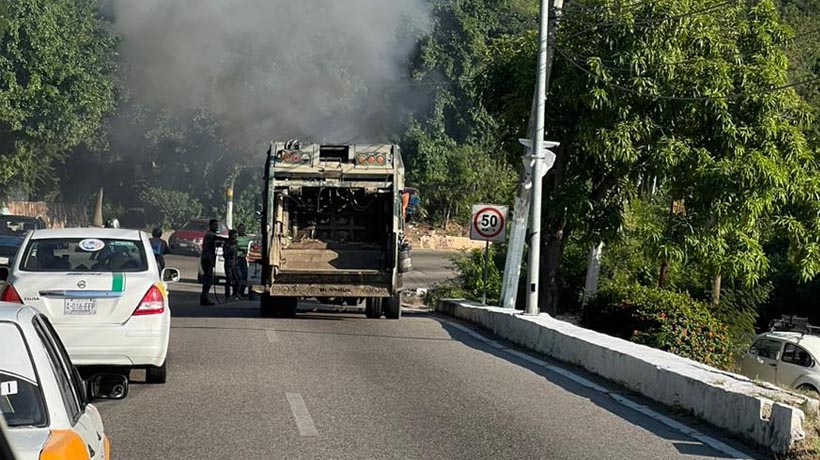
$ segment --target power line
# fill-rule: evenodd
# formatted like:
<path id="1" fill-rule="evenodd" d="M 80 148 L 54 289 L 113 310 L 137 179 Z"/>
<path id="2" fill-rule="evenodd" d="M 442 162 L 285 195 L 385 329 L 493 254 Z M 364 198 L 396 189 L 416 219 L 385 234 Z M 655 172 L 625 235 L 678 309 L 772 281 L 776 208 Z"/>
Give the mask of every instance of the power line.
<path id="1" fill-rule="evenodd" d="M 645 94 L 630 88 L 611 82 L 606 82 L 606 84 L 616 89 L 641 96 L 656 99 L 679 101 L 688 101 L 731 100 L 754 95 L 751 93 L 737 93 L 720 96 L 676 96 L 654 95 Z M 595 79 L 601 78 L 569 56 L 562 48 L 554 47 L 554 50 L 559 54 L 567 61 L 587 75 Z M 765 90 L 770 93 L 810 84 L 820 81 L 820 75 L 806 80 L 769 88 Z"/>

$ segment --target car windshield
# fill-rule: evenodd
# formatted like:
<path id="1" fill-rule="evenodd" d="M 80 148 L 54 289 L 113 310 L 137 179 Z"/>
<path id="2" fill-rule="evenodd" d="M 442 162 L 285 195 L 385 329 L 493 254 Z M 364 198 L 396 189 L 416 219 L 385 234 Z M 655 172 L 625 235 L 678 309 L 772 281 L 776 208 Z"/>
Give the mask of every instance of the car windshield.
<path id="1" fill-rule="evenodd" d="M 46 424 L 45 406 L 41 389 L 37 381 L 30 355 L 25 340 L 17 326 L 9 322 L 1 322 L 0 327 L 0 350 L 4 350 L 0 355 L 0 409 L 9 427 L 32 426 L 42 426 Z"/>
<path id="2" fill-rule="evenodd" d="M 204 221 L 190 221 L 183 226 L 182 230 L 186 230 L 206 232 L 208 229 L 208 222 Z"/>
<path id="3" fill-rule="evenodd" d="M 85 238 L 62 238 L 53 239 L 32 240 L 25 250 L 20 269 L 24 271 L 45 272 L 141 272 L 148 270 L 148 265 L 145 251 L 141 242 L 130 240 Z"/>

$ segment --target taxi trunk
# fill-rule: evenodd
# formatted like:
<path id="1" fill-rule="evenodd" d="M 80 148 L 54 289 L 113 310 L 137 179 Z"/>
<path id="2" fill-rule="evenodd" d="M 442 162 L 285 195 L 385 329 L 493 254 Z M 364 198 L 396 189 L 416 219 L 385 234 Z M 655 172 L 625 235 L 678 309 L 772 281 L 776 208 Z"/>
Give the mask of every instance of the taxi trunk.
<path id="1" fill-rule="evenodd" d="M 15 273 L 12 285 L 23 302 L 36 307 L 45 313 L 55 325 L 122 324 L 127 322 L 157 279 L 148 262 L 143 242 L 138 240 L 120 240 L 64 239 L 60 240 L 32 240 L 27 244 Z"/>
<path id="2" fill-rule="evenodd" d="M 17 291 L 25 303 L 36 307 L 48 315 L 54 324 L 122 324 L 130 318 L 143 297 L 152 286 L 152 278 L 146 274 L 117 272 L 81 273 L 61 272 L 56 279 L 51 272 L 46 276 L 36 273 L 19 276 L 17 286 L 25 286 Z M 128 288 L 126 295 L 126 284 Z"/>

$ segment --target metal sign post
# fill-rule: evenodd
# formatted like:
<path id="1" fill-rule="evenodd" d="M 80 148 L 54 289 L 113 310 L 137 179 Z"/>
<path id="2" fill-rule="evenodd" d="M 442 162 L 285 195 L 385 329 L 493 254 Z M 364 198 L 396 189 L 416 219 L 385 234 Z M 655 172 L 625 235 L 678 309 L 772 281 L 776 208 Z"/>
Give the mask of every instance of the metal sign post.
<path id="1" fill-rule="evenodd" d="M 472 212 L 470 239 L 478 241 L 485 241 L 484 263 L 482 275 L 483 287 L 482 304 L 486 305 L 487 299 L 487 282 L 489 258 L 489 242 L 504 242 L 506 235 L 506 225 L 508 210 L 508 206 L 486 205 L 473 205 Z"/>

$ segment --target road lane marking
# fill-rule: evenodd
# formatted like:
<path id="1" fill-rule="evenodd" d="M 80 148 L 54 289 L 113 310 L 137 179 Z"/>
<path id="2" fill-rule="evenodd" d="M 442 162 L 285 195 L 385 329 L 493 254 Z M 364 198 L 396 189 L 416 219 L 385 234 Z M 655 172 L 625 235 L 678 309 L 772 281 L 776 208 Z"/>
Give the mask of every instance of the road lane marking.
<path id="1" fill-rule="evenodd" d="M 295 420 L 301 436 L 318 436 L 318 432 L 315 426 L 304 401 L 300 393 L 286 393 L 286 397 L 290 405 L 290 408 Z"/>
<path id="2" fill-rule="evenodd" d="M 269 342 L 272 343 L 277 343 L 279 342 L 279 338 L 275 331 L 273 330 L 267 330 L 266 333 Z"/>
<path id="3" fill-rule="evenodd" d="M 463 325 L 439 318 L 439 320 L 483 343 L 534 365 L 539 366 L 570 380 L 582 386 L 607 396 L 621 405 L 652 419 L 669 428 L 696 440 L 730 457 L 724 460 L 754 460 L 754 457 L 739 451 L 720 441 L 657 412 L 644 405 L 640 404 L 607 389 L 579 375 L 561 367 L 554 365 L 525 353 L 505 346 Z"/>

